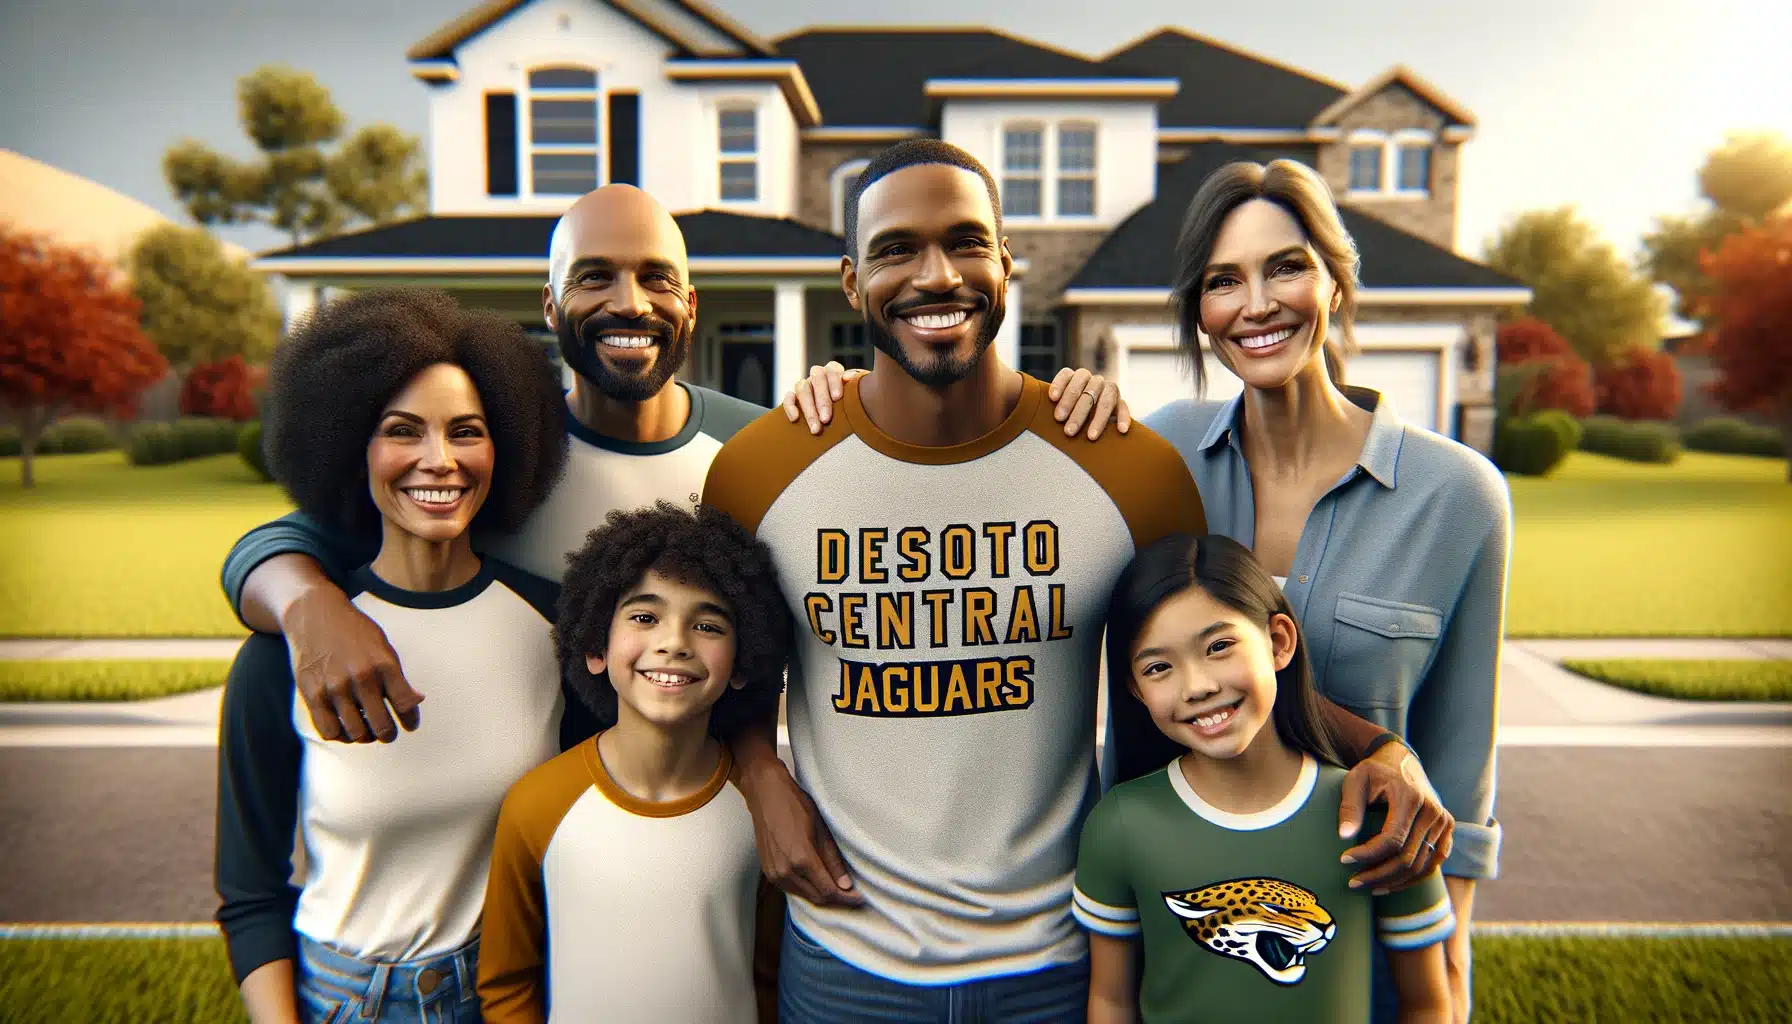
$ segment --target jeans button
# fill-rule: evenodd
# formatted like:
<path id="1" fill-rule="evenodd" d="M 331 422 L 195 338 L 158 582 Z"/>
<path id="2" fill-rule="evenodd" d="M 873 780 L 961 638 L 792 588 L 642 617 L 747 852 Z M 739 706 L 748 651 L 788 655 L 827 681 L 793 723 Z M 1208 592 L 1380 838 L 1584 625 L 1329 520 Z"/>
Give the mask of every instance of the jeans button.
<path id="1" fill-rule="evenodd" d="M 432 968 L 427 968 L 419 973 L 417 981 L 419 990 L 422 994 L 427 995 L 433 992 L 438 986 L 442 979 L 441 973 Z"/>

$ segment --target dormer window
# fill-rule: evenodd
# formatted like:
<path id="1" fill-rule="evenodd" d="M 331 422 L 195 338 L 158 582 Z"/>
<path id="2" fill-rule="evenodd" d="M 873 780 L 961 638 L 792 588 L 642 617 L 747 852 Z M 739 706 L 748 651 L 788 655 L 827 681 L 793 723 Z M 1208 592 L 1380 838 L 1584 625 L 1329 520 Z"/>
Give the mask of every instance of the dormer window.
<path id="1" fill-rule="evenodd" d="M 576 67 L 549 67 L 530 70 L 528 106 L 530 189 L 534 195 L 581 195 L 598 187 L 600 170 L 598 83 L 595 70 Z"/>
<path id="2" fill-rule="evenodd" d="M 1000 185 L 1004 218 L 1037 219 L 1051 217 L 1068 220 L 1091 218 L 1096 214 L 1098 129 L 1094 123 L 1077 121 L 1052 124 L 1017 122 L 1004 126 Z"/>
<path id="3" fill-rule="evenodd" d="M 1057 203 L 1059 217 L 1091 217 L 1095 211 L 1096 131 L 1093 125 L 1066 124 L 1058 128 L 1058 162 Z"/>
<path id="4" fill-rule="evenodd" d="M 720 163 L 720 198 L 725 202 L 752 202 L 758 199 L 757 107 L 724 107 L 719 112 L 718 120 Z"/>
<path id="5" fill-rule="evenodd" d="M 1008 127 L 1004 132 L 1003 171 L 1001 190 L 1004 217 L 1038 217 L 1042 211 L 1042 181 L 1044 134 L 1042 126 L 1020 125 Z"/>
<path id="6" fill-rule="evenodd" d="M 1355 192 L 1382 191 L 1382 167 L 1384 159 L 1384 144 L 1378 140 L 1353 142 L 1350 148 L 1349 190 Z"/>
<path id="7" fill-rule="evenodd" d="M 1422 197 L 1430 194 L 1433 137 L 1430 133 L 1417 130 L 1404 130 L 1389 134 L 1377 131 L 1359 130 L 1349 136 L 1348 192 L 1356 196 Z"/>

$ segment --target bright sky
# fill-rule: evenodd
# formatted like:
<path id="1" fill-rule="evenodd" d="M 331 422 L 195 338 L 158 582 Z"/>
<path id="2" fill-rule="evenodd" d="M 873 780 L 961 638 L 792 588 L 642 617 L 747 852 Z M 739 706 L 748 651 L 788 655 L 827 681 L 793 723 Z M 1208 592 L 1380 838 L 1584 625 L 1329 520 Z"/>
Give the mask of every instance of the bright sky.
<path id="1" fill-rule="evenodd" d="M 1766 127 L 1792 135 L 1792 4 L 1782 0 L 1510 0 L 1475 6 L 1419 0 L 1282 0 L 1274 4 L 1178 0 L 1132 0 L 1124 5 L 1071 0 L 912 0 L 861 18 L 844 12 L 871 6 L 800 0 L 711 0 L 752 30 L 771 36 L 807 25 L 853 23 L 953 24 L 973 19 L 1095 57 L 1161 25 L 1175 24 L 1349 85 L 1359 84 L 1398 62 L 1406 64 L 1477 114 L 1480 134 L 1464 151 L 1459 249 L 1473 256 L 1506 218 L 1527 209 L 1574 203 L 1628 256 L 1656 215 L 1694 207 L 1697 167 L 1729 130 Z M 246 156 L 250 149 L 235 120 L 234 81 L 264 62 L 285 62 L 315 73 L 355 124 L 384 119 L 421 136 L 427 131 L 427 93 L 407 71 L 402 51 L 478 0 L 4 0 L 0 19 L 0 146 L 88 177 L 184 220 L 160 173 L 162 151 L 185 134 Z M 259 249 L 279 241 L 269 231 L 221 230 L 231 240 Z"/>

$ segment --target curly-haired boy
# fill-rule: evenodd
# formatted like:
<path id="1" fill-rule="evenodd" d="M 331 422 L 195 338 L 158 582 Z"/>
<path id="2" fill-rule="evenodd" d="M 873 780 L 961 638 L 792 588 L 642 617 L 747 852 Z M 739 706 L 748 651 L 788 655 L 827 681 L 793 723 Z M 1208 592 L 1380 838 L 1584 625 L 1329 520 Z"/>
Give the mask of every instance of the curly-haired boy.
<path id="1" fill-rule="evenodd" d="M 727 740 L 739 726 L 776 711 L 793 624 L 768 550 L 727 515 L 707 505 L 690 512 L 664 501 L 638 511 L 615 511 L 568 561 L 554 634 L 565 679 L 605 725 L 599 734 L 527 774 L 510 790 L 499 815 L 484 909 L 478 987 L 486 1022 L 543 1021 L 549 1004 L 558 1019 L 627 1022 L 696 1021 L 749 1024 L 775 1008 L 775 995 L 755 988 L 776 977 L 754 967 L 774 954 L 783 921 L 757 920 L 783 907 L 762 881 L 752 819 L 737 787 Z"/>

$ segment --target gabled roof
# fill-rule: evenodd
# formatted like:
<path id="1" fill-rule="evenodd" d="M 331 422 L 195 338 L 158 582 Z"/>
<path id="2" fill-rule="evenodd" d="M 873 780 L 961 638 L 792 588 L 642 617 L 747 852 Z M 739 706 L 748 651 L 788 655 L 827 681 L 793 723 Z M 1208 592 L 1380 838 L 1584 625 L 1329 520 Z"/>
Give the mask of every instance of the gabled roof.
<path id="1" fill-rule="evenodd" d="M 1220 166 L 1239 159 L 1265 163 L 1282 155 L 1272 150 L 1208 142 L 1192 148 L 1188 156 L 1175 163 L 1160 164 L 1157 198 L 1131 215 L 1108 236 L 1068 284 L 1067 289 L 1169 289 L 1177 267 L 1176 242 L 1188 206 L 1201 182 Z M 1343 223 L 1357 244 L 1361 260 L 1360 283 L 1364 289 L 1510 289 L 1526 287 L 1521 282 L 1346 205 L 1339 208 Z"/>
<path id="2" fill-rule="evenodd" d="M 810 27 L 773 40 L 780 56 L 798 61 L 820 106 L 824 123 L 831 126 L 919 128 L 931 123 L 931 104 L 925 92 L 928 80 L 1059 80 L 1136 79 L 1152 77 L 1121 64 L 1106 65 L 1072 53 L 985 27 Z"/>
<path id="3" fill-rule="evenodd" d="M 466 215 L 422 217 L 260 254 L 259 259 L 298 266 L 302 260 L 489 259 L 546 259 L 557 215 Z M 821 257 L 836 259 L 844 253 L 844 239 L 787 218 L 773 218 L 710 210 L 675 214 L 691 257 Z"/>
<path id="4" fill-rule="evenodd" d="M 689 56 L 774 56 L 775 52 L 771 45 L 700 0 L 592 0 L 606 3 L 681 48 L 681 52 Z M 417 43 L 406 52 L 407 59 L 413 61 L 438 61 L 453 58 L 455 49 L 530 0 L 485 0 Z M 664 15 L 668 8 L 678 16 L 693 18 L 738 44 L 739 50 L 728 53 L 718 53 Z"/>
<path id="5" fill-rule="evenodd" d="M 1313 118 L 1314 126 L 1332 125 L 1349 110 L 1393 84 L 1402 85 L 1445 115 L 1449 126 L 1472 127 L 1476 124 L 1473 114 L 1433 85 L 1403 65 L 1397 65 L 1357 89 L 1338 98 Z"/>
<path id="6" fill-rule="evenodd" d="M 1330 104 L 1348 93 L 1347 87 L 1179 28 L 1162 28 L 1126 44 L 1107 55 L 1100 63 L 1158 77 L 1178 78 L 1182 84 L 1179 94 L 1159 107 L 1159 125 L 1164 129 L 1224 127 L 1268 129 L 1304 129 Z"/>

